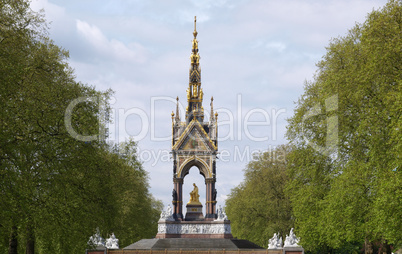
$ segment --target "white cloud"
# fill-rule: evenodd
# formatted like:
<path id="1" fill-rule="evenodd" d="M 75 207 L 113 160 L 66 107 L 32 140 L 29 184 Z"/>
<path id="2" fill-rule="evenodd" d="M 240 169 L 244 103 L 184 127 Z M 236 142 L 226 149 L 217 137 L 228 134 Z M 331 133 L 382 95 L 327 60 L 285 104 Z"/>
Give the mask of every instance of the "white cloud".
<path id="1" fill-rule="evenodd" d="M 284 43 L 278 42 L 270 42 L 265 45 L 269 50 L 274 50 L 280 53 L 286 49 L 286 45 Z"/>
<path id="2" fill-rule="evenodd" d="M 88 24 L 87 22 L 76 19 L 76 26 L 78 33 L 84 37 L 96 50 L 99 55 L 103 55 L 111 58 L 116 61 L 130 62 L 143 63 L 146 59 L 146 51 L 144 47 L 138 43 L 133 42 L 128 46 L 121 42 L 115 39 L 109 40 L 102 32 L 97 26 Z"/>
<path id="3" fill-rule="evenodd" d="M 48 0 L 34 0 L 30 3 L 30 7 L 35 11 L 38 11 L 42 9 L 46 10 L 46 19 L 53 22 L 60 20 L 61 20 L 65 17 L 66 13 L 65 12 L 65 8 L 62 7 L 49 2 Z"/>

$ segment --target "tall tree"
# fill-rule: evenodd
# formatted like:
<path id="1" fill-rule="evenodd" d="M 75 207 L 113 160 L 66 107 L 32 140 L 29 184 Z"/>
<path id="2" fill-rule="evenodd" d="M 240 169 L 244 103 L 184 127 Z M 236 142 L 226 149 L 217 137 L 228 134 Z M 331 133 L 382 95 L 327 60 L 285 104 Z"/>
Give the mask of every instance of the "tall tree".
<path id="1" fill-rule="evenodd" d="M 263 153 L 248 164 L 245 170 L 245 179 L 241 184 L 232 190 L 226 202 L 226 209 L 228 217 L 231 221 L 233 235 L 236 237 L 250 240 L 262 246 L 267 247 L 269 239 L 277 232 L 284 237 L 293 225 L 293 220 L 291 216 L 291 208 L 289 199 L 285 194 L 285 187 L 288 180 L 286 169 L 287 164 L 286 157 L 290 150 L 288 146 L 281 146 L 271 151 L 268 151 Z"/>
<path id="2" fill-rule="evenodd" d="M 362 244 L 366 242 L 379 243 L 378 247 L 390 254 L 389 244 L 401 247 L 402 237 L 400 230 L 402 226 L 402 218 L 401 129 L 402 41 L 402 2 L 390 0 L 384 7 L 369 14 L 364 24 L 358 24 L 345 36 L 332 40 L 323 59 L 318 65 L 318 70 L 313 82 L 306 82 L 305 93 L 297 103 L 294 116 L 290 119 L 287 136 L 296 149 L 290 161 L 291 173 L 290 192 L 296 220 L 295 224 L 304 246 L 312 251 L 322 245 L 336 249 L 351 243 Z M 320 220 L 314 222 L 314 216 Z"/>
<path id="3" fill-rule="evenodd" d="M 134 242 L 143 238 L 153 238 L 157 232 L 157 222 L 160 217 L 160 213 L 163 208 L 163 204 L 159 201 L 155 200 L 149 192 L 148 177 L 147 172 L 143 169 L 142 165 L 137 158 L 137 145 L 132 139 L 126 142 L 114 147 L 114 151 L 113 156 L 119 156 L 119 165 L 110 165 L 113 167 L 117 167 L 121 170 L 112 171 L 117 174 L 112 177 L 114 197 L 116 198 L 118 209 L 110 232 L 114 232 L 119 238 L 119 242 L 122 246 L 126 246 Z M 109 162 L 115 164 L 117 160 L 114 159 Z"/>
<path id="4" fill-rule="evenodd" d="M 148 177 L 135 156 L 135 144 L 131 143 L 127 151 L 132 151 L 132 158 L 124 157 L 104 142 L 103 128 L 106 120 L 101 117 L 109 112 L 107 101 L 112 91 L 100 92 L 89 86 L 75 81 L 73 73 L 67 62 L 68 52 L 55 45 L 47 36 L 47 29 L 43 16 L 30 10 L 28 1 L 12 1 L 0 0 L 0 108 L 0 129 L 0 240 L 0 252 L 23 253 L 78 253 L 84 251 L 89 236 L 99 227 L 105 235 L 117 230 L 120 234 L 125 244 L 139 237 L 149 237 L 157 232 L 155 227 L 159 205 L 148 192 Z M 97 139 L 85 141 L 78 139 L 74 132 L 83 136 L 100 135 Z M 70 110 L 66 110 L 77 98 L 79 102 Z M 126 225 L 138 225 L 134 230 Z M 139 217 L 143 221 L 135 221 Z"/>

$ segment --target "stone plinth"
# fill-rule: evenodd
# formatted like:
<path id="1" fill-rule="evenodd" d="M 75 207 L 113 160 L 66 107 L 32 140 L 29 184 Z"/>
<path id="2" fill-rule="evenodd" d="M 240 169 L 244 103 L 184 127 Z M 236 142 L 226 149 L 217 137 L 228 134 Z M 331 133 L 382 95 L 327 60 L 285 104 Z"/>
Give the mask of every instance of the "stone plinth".
<path id="1" fill-rule="evenodd" d="M 295 247 L 286 247 L 286 245 L 283 249 L 283 254 L 304 254 L 304 250 L 301 246 Z"/>
<path id="2" fill-rule="evenodd" d="M 268 249 L 267 252 L 269 254 L 283 254 L 283 249 L 282 248 L 280 249 Z"/>
<path id="3" fill-rule="evenodd" d="M 233 238 L 231 231 L 230 220 L 224 221 L 158 221 L 158 232 L 155 238 L 225 238 L 229 239 Z"/>
<path id="4" fill-rule="evenodd" d="M 203 206 L 200 204 L 192 204 L 190 203 L 186 205 L 187 211 L 185 217 L 185 221 L 200 221 L 204 220 L 204 217 L 202 212 Z"/>

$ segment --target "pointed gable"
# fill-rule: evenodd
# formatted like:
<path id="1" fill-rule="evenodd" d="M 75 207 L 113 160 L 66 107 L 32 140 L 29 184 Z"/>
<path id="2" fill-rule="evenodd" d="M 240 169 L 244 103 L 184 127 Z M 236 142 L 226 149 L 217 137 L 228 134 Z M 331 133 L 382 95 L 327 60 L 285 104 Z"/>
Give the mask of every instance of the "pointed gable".
<path id="1" fill-rule="evenodd" d="M 189 124 L 173 147 L 172 150 L 195 151 L 216 151 L 217 149 L 213 142 L 205 131 L 200 123 L 194 118 Z"/>

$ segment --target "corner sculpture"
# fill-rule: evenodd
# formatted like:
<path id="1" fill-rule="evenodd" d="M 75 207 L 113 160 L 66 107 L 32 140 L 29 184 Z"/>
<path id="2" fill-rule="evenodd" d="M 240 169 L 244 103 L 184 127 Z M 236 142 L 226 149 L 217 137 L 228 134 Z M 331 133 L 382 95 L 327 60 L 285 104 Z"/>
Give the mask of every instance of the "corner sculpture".
<path id="1" fill-rule="evenodd" d="M 269 238 L 268 249 L 282 249 L 282 236 L 281 238 L 279 233 L 280 232 L 274 234 L 274 235 L 270 240 Z"/>
<path id="2" fill-rule="evenodd" d="M 88 245 L 96 248 L 95 252 L 100 250 L 113 249 L 119 249 L 119 239 L 117 239 L 114 233 L 111 234 L 109 238 L 108 237 L 105 242 L 104 238 L 102 238 L 100 232 L 98 227 L 95 234 L 89 238 L 89 240 L 87 243 Z M 88 251 L 87 249 L 87 253 L 89 253 L 92 251 Z"/>
<path id="3" fill-rule="evenodd" d="M 119 249 L 119 243 L 118 245 L 119 240 L 115 236 L 113 232 L 107 240 L 106 238 L 106 242 L 105 247 L 108 249 Z"/>
<path id="4" fill-rule="evenodd" d="M 228 220 L 228 218 L 226 214 L 224 209 L 219 205 L 219 208 L 217 210 L 217 220 L 219 221 L 223 221 Z"/>
<path id="5" fill-rule="evenodd" d="M 300 240 L 301 239 L 297 238 L 293 231 L 293 227 L 290 231 L 289 235 L 286 235 L 284 246 L 285 247 L 300 247 L 300 245 L 298 245 L 298 244 Z"/>
<path id="6" fill-rule="evenodd" d="M 89 241 L 87 243 L 88 245 L 96 247 L 104 247 L 105 245 L 105 241 L 103 237 L 101 236 L 99 228 L 98 229 L 97 227 L 96 232 L 93 236 L 90 236 Z"/>
<path id="7" fill-rule="evenodd" d="M 280 251 L 280 253 L 287 254 L 285 253 L 300 254 L 304 254 L 304 250 L 303 247 L 298 244 L 300 239 L 295 235 L 293 231 L 293 227 L 290 231 L 289 235 L 286 235 L 285 241 L 283 247 L 282 244 L 282 237 L 281 237 L 279 232 L 274 234 L 274 235 L 270 240 L 269 238 L 268 246 L 268 250 L 277 251 L 281 250 Z"/>

